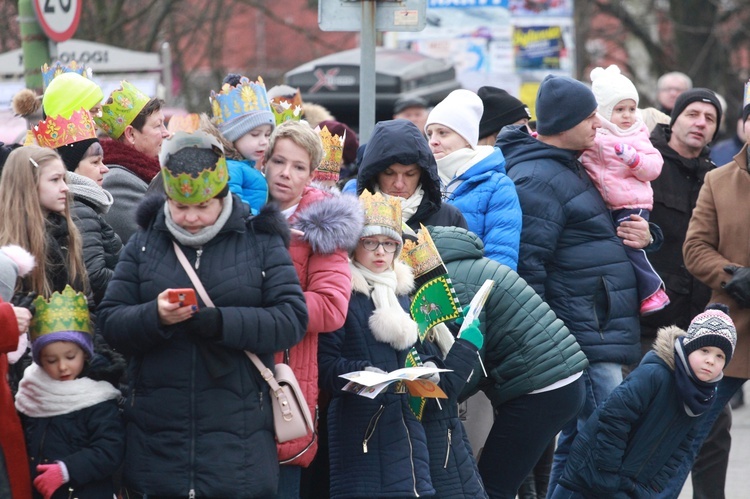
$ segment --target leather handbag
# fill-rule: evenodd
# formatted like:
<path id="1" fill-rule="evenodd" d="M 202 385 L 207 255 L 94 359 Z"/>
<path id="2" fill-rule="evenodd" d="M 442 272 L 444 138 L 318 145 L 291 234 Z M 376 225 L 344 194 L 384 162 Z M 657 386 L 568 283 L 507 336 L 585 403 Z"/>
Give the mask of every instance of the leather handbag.
<path id="1" fill-rule="evenodd" d="M 316 439 L 316 435 L 311 415 L 306 401 L 291 367 L 287 364 L 283 363 L 276 364 L 273 372 L 253 353 L 245 351 L 246 355 L 258 370 L 271 389 L 273 414 L 276 440 L 281 443 L 306 436 L 311 434 L 311 440 L 307 447 L 299 454 L 288 460 L 282 461 L 282 465 L 296 458 L 310 448 Z M 192 282 L 197 292 L 207 307 L 214 307 L 213 303 L 195 272 L 180 247 L 173 241 L 174 249 L 179 260 Z"/>

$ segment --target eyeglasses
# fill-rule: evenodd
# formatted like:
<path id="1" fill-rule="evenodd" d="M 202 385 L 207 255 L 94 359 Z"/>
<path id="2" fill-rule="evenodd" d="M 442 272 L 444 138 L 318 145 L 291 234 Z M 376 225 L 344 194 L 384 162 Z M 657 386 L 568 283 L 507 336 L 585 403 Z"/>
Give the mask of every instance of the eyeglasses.
<path id="1" fill-rule="evenodd" d="M 392 241 L 385 241 L 381 242 L 373 239 L 360 239 L 360 242 L 365 249 L 369 251 L 376 251 L 379 246 L 382 246 L 385 252 L 390 253 L 395 253 L 399 246 L 399 243 Z"/>

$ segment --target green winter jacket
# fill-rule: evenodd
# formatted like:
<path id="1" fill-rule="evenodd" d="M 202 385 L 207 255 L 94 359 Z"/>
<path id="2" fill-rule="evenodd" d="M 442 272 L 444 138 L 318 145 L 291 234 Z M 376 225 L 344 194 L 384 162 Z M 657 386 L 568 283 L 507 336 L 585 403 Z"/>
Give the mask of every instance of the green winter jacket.
<path id="1" fill-rule="evenodd" d="M 474 233 L 455 227 L 430 227 L 430 233 L 446 266 L 462 305 L 467 305 L 486 279 L 494 279 L 495 285 L 483 309 L 480 328 L 486 338 L 481 352 L 488 378 L 484 376 L 478 364 L 461 397 L 461 401 L 480 389 L 484 391 L 495 407 L 511 399 L 545 387 L 585 369 L 589 363 L 574 337 L 563 323 L 531 287 L 512 269 L 483 256 L 483 243 Z"/>

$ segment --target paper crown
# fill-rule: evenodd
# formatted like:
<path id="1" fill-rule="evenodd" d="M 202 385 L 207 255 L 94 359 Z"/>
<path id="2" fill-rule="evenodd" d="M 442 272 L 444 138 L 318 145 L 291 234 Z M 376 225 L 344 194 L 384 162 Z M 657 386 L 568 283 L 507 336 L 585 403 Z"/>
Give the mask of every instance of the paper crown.
<path id="1" fill-rule="evenodd" d="M 91 69 L 83 65 L 79 65 L 74 59 L 67 65 L 58 60 L 54 62 L 51 66 L 45 63 L 42 67 L 41 70 L 43 78 L 43 88 L 46 89 L 52 80 L 59 75 L 63 73 L 72 72 L 76 73 L 88 79 L 91 79 Z"/>
<path id="2" fill-rule="evenodd" d="M 390 197 L 387 199 L 380 193 L 371 194 L 366 188 L 359 197 L 361 203 L 365 211 L 365 226 L 379 226 L 394 230 L 398 234 L 402 234 L 401 223 L 402 216 L 400 201 L 395 197 Z"/>
<path id="3" fill-rule="evenodd" d="M 421 229 L 418 233 L 416 242 L 410 239 L 406 240 L 401 255 L 401 260 L 412 268 L 415 279 L 420 276 L 427 274 L 436 268 L 443 267 L 443 263 L 436 246 L 428 231 L 421 223 Z"/>
<path id="4" fill-rule="evenodd" d="M 213 115 L 216 125 L 220 125 L 224 123 L 251 112 L 262 111 L 272 112 L 263 80 L 260 76 L 257 82 L 252 82 L 246 77 L 242 77 L 238 86 L 232 86 L 227 83 L 223 85 L 221 90 L 218 94 L 212 90 L 210 97 Z"/>
<path id="5" fill-rule="evenodd" d="M 69 119 L 64 118 L 61 116 L 49 117 L 45 120 L 39 122 L 33 129 L 36 140 L 39 146 L 55 149 L 84 140 L 96 138 L 96 131 L 93 119 L 88 111 L 83 109 L 74 112 Z"/>
<path id="6" fill-rule="evenodd" d="M 126 127 L 132 123 L 132 122 L 151 99 L 127 81 L 123 80 L 120 88 L 114 90 L 105 104 L 103 104 L 101 116 L 94 118 L 96 124 L 112 138 L 117 139 L 122 135 Z"/>
<path id="7" fill-rule="evenodd" d="M 325 125 L 321 130 L 318 126 L 315 130 L 318 134 L 321 140 L 323 147 L 323 157 L 320 163 L 313 173 L 316 180 L 321 180 L 325 181 L 329 180 L 338 181 L 343 157 L 343 148 L 346 136 L 346 132 L 341 136 L 331 133 Z"/>
<path id="8" fill-rule="evenodd" d="M 750 105 L 750 79 L 749 81 L 745 83 L 744 90 L 743 104 L 743 108 L 746 106 Z"/>
<path id="9" fill-rule="evenodd" d="M 275 117 L 276 123 L 278 125 L 288 120 L 300 121 L 303 115 L 302 104 L 303 104 L 299 87 L 294 95 L 290 97 L 282 95 L 270 98 L 271 109 Z"/>
<path id="10" fill-rule="evenodd" d="M 30 338 L 32 342 L 45 335 L 61 332 L 79 332 L 88 334 L 93 336 L 90 323 L 88 305 L 88 301 L 83 293 L 75 291 L 67 284 L 62 293 L 54 292 L 47 301 L 41 295 L 34 300 L 36 310 L 30 325 Z"/>
<path id="11" fill-rule="evenodd" d="M 191 133 L 197 131 L 200 127 L 200 116 L 196 113 L 190 113 L 186 115 L 176 115 L 171 117 L 168 123 L 167 130 L 173 133 L 180 131 Z"/>
<path id="12" fill-rule="evenodd" d="M 199 131 L 194 133 L 178 131 L 170 138 L 164 141 L 159 157 L 164 185 L 167 196 L 174 201 L 185 204 L 198 204 L 211 199 L 221 192 L 228 183 L 228 170 L 223 148 L 216 138 L 204 132 Z M 214 165 L 208 165 L 195 175 L 183 172 L 174 175 L 167 166 L 170 156 L 185 148 L 195 148 L 212 150 L 220 157 Z"/>

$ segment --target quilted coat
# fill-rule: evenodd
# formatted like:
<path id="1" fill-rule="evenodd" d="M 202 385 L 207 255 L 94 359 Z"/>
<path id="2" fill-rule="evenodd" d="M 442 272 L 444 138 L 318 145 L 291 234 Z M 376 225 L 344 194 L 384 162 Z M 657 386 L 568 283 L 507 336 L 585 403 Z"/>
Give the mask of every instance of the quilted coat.
<path id="1" fill-rule="evenodd" d="M 467 397 L 478 388 L 482 389 L 495 406 L 514 398 L 548 386 L 583 370 L 589 363 L 568 329 L 550 308 L 518 274 L 507 266 L 483 257 L 483 244 L 475 234 L 459 228 L 437 227 L 431 229 L 431 235 L 446 266 L 461 303 L 468 304 L 487 278 L 496 282 L 480 316 L 480 328 L 486 338 L 481 353 L 489 378 L 482 378 L 481 366 L 475 363 L 474 372 L 461 400 Z"/>
<path id="2" fill-rule="evenodd" d="M 317 413 L 318 392 L 318 334 L 334 331 L 342 327 L 346 318 L 351 291 L 351 276 L 348 260 L 348 251 L 357 245 L 363 222 L 363 211 L 357 199 L 351 196 L 338 195 L 312 187 L 306 187 L 297 209 L 290 219 L 290 224 L 304 234 L 293 236 L 289 250 L 304 294 L 309 320 L 303 340 L 285 352 L 276 353 L 276 362 L 282 362 L 288 359 L 307 401 L 312 415 Z M 279 460 L 290 459 L 306 449 L 311 440 L 308 436 L 278 445 Z M 304 454 L 289 463 L 295 465 L 308 466 L 315 455 L 318 446 L 316 441 Z"/>
<path id="3" fill-rule="evenodd" d="M 640 357 L 639 310 L 635 274 L 602 197 L 577 159 L 577 152 L 550 146 L 529 135 L 525 130 L 516 125 L 502 129 L 497 142 L 506 156 L 508 175 L 514 181 L 523 212 L 523 226 L 521 237 L 519 273 L 533 288 L 570 330 L 590 362 L 636 363 Z"/>
<path id="4" fill-rule="evenodd" d="M 141 207 L 139 222 L 143 228 L 127 243 L 99 310 L 99 322 L 106 341 L 129 358 L 129 386 L 125 407 L 127 447 L 123 481 L 135 491 L 157 496 L 202 497 L 264 497 L 275 493 L 278 480 L 278 463 L 268 386 L 243 351 L 254 351 L 267 366 L 272 366 L 273 353 L 290 347 L 301 339 L 307 325 L 307 312 L 299 281 L 284 242 L 289 230 L 279 212 L 271 207 L 264 208 L 258 216 L 247 219 L 248 208 L 235 196 L 231 216 L 216 236 L 199 249 L 182 247 L 223 319 L 220 340 L 201 340 L 183 332 L 179 323 L 168 327 L 159 324 L 156 296 L 165 289 L 193 287 L 171 246 L 173 240 L 165 222 L 163 197 L 149 200 Z M 233 366 L 229 373 L 213 379 L 207 368 L 208 349 L 225 366 Z"/>
<path id="5" fill-rule="evenodd" d="M 333 394 L 328 413 L 329 442 L 331 479 L 330 498 L 419 497 L 436 493 L 431 485 L 429 457 L 424 429 L 409 408 L 407 393 L 397 393 L 391 388 L 372 399 L 340 390 L 347 383 L 339 375 L 373 366 L 388 372 L 404 367 L 408 349 L 396 350 L 389 344 L 377 341 L 369 325 L 369 320 L 375 310 L 368 285 L 357 269 L 353 269 L 352 294 L 345 325 L 336 332 L 320 336 L 319 343 L 320 386 Z M 396 292 L 404 310 L 408 310 L 409 300 L 407 295 L 413 286 L 410 270 L 401 264 L 397 266 L 398 285 Z"/>
<path id="6" fill-rule="evenodd" d="M 616 499 L 657 497 L 677 470 L 683 458 L 690 450 L 695 433 L 707 413 L 696 417 L 688 416 L 677 391 L 674 372 L 674 344 L 677 337 L 686 333 L 675 326 L 659 330 L 654 347 L 641 362 L 595 411 L 578 434 L 572 446 L 560 483 L 569 489 L 579 491 L 588 498 L 606 497 Z"/>

